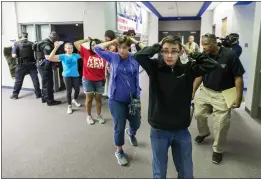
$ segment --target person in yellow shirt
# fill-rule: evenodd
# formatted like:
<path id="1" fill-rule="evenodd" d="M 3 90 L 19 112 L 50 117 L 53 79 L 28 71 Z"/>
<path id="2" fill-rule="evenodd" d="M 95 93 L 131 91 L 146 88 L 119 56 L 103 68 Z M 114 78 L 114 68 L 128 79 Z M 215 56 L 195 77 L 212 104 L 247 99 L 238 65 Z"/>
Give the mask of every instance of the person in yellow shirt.
<path id="1" fill-rule="evenodd" d="M 199 52 L 199 48 L 198 44 L 194 42 L 194 36 L 189 36 L 188 41 L 189 41 L 186 45 L 186 47 L 189 51 L 189 53 Z"/>

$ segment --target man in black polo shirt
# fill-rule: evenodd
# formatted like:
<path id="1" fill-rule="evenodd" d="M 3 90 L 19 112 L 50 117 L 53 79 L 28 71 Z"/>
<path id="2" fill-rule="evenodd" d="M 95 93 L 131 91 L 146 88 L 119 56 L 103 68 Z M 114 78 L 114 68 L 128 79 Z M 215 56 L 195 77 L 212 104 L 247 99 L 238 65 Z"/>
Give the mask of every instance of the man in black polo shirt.
<path id="1" fill-rule="evenodd" d="M 245 71 L 241 63 L 237 54 L 232 50 L 228 48 L 223 47 L 219 47 L 217 44 L 216 36 L 212 34 L 207 34 L 202 37 L 202 44 L 204 53 L 210 57 L 218 62 L 222 68 L 218 68 L 207 74 L 201 77 L 197 78 L 194 87 L 195 92 L 203 80 L 203 85 L 199 93 L 195 98 L 195 110 L 194 115 L 198 125 L 199 135 L 195 139 L 196 144 L 202 144 L 205 138 L 210 135 L 210 133 L 207 122 L 208 117 L 213 109 L 213 126 L 214 136 L 215 140 L 213 146 L 213 154 L 212 159 L 213 163 L 217 164 L 222 161 L 222 157 L 223 147 L 230 125 L 230 114 L 231 108 L 227 107 L 222 91 L 231 88 L 236 87 L 237 94 L 237 98 L 232 107 L 233 108 L 239 108 L 242 100 L 243 90 L 243 75 Z"/>

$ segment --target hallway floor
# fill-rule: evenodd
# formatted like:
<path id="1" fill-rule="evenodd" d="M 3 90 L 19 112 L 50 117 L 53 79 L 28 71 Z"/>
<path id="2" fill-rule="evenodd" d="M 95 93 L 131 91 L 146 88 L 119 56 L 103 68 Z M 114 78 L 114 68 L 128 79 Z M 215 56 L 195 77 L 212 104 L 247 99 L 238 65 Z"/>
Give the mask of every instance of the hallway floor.
<path id="1" fill-rule="evenodd" d="M 130 165 L 126 167 L 119 166 L 114 155 L 115 149 L 113 142 L 113 122 L 108 107 L 108 101 L 104 99 L 103 110 L 103 116 L 107 119 L 107 123 L 103 125 L 98 123 L 92 126 L 88 125 L 85 120 L 86 116 L 84 107 L 79 108 L 70 115 L 66 114 L 67 108 L 65 96 L 65 91 L 56 93 L 55 97 L 62 100 L 64 103 L 58 106 L 49 107 L 37 100 L 32 92 L 22 91 L 19 100 L 10 100 L 10 95 L 12 91 L 9 89 L 2 89 L 2 178 L 36 178 L 40 177 L 49 178 L 152 178 L 152 169 L 151 165 L 152 157 L 149 136 L 149 126 L 147 122 L 148 90 L 148 78 L 146 73 L 142 72 L 140 76 L 140 82 L 142 90 L 142 123 L 137 135 L 139 143 L 139 147 L 132 147 L 125 136 L 125 144 L 124 148 L 130 159 Z M 212 163 L 212 145 L 213 139 L 211 135 L 202 146 L 193 144 L 194 178 L 261 178 L 261 124 L 250 118 L 244 110 L 244 104 L 241 108 L 233 111 L 231 121 L 231 125 L 223 161 L 219 166 Z M 176 178 L 177 174 L 169 152 L 168 178 Z M 190 129 L 193 140 L 197 134 L 196 123 L 194 119 Z M 81 89 L 80 101 L 84 105 L 84 96 Z M 95 117 L 96 110 L 94 105 L 93 112 Z M 211 118 L 208 123 L 211 127 Z"/>

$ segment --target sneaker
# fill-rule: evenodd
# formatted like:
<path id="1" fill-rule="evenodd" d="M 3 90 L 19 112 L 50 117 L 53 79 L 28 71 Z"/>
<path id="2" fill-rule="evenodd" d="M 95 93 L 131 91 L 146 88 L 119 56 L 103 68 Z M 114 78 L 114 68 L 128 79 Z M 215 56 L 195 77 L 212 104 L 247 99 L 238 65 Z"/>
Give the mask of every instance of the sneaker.
<path id="1" fill-rule="evenodd" d="M 72 112 L 72 106 L 70 105 L 68 105 L 67 114 L 72 114 L 73 110 Z"/>
<path id="2" fill-rule="evenodd" d="M 10 98 L 11 99 L 17 100 L 18 98 L 19 97 L 15 95 L 11 95 Z"/>
<path id="3" fill-rule="evenodd" d="M 42 103 L 46 103 L 47 102 L 42 96 L 41 101 L 42 99 Z"/>
<path id="4" fill-rule="evenodd" d="M 95 123 L 93 119 L 92 120 L 92 116 L 87 116 L 86 120 L 89 125 L 93 125 Z"/>
<path id="5" fill-rule="evenodd" d="M 97 119 L 100 124 L 104 124 L 106 122 L 104 118 L 103 120 L 103 118 L 100 114 L 99 116 L 98 114 Z"/>
<path id="6" fill-rule="evenodd" d="M 115 154 L 116 157 L 119 164 L 119 165 L 124 166 L 128 165 L 128 163 L 125 153 L 124 154 L 123 150 L 119 150 L 121 151 L 116 151 Z"/>
<path id="7" fill-rule="evenodd" d="M 81 107 L 81 105 L 77 100 L 73 99 L 72 102 L 76 107 Z"/>
<path id="8" fill-rule="evenodd" d="M 134 146 L 138 146 L 138 143 L 136 137 L 134 135 L 130 135 L 130 133 L 129 128 L 126 128 L 125 131 L 126 134 L 128 135 L 130 144 Z"/>
<path id="9" fill-rule="evenodd" d="M 221 153 L 219 153 L 213 152 L 212 158 L 212 162 L 216 164 L 220 164 L 223 158 L 223 154 Z"/>
<path id="10" fill-rule="evenodd" d="M 61 101 L 52 100 L 50 101 L 46 101 L 48 106 L 52 106 L 61 104 Z"/>
<path id="11" fill-rule="evenodd" d="M 194 141 L 195 141 L 196 144 L 202 144 L 203 143 L 205 138 L 209 136 L 210 134 L 202 136 L 197 136 Z"/>

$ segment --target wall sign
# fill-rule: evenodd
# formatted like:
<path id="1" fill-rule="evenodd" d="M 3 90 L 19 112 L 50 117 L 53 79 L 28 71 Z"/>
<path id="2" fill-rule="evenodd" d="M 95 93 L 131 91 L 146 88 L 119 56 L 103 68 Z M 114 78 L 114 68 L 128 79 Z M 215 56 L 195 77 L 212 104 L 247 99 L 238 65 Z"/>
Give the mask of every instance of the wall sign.
<path id="1" fill-rule="evenodd" d="M 137 3 L 133 2 L 117 2 L 117 30 L 122 31 L 135 30 L 135 32 L 140 34 L 142 31 L 142 10 L 140 6 Z"/>

